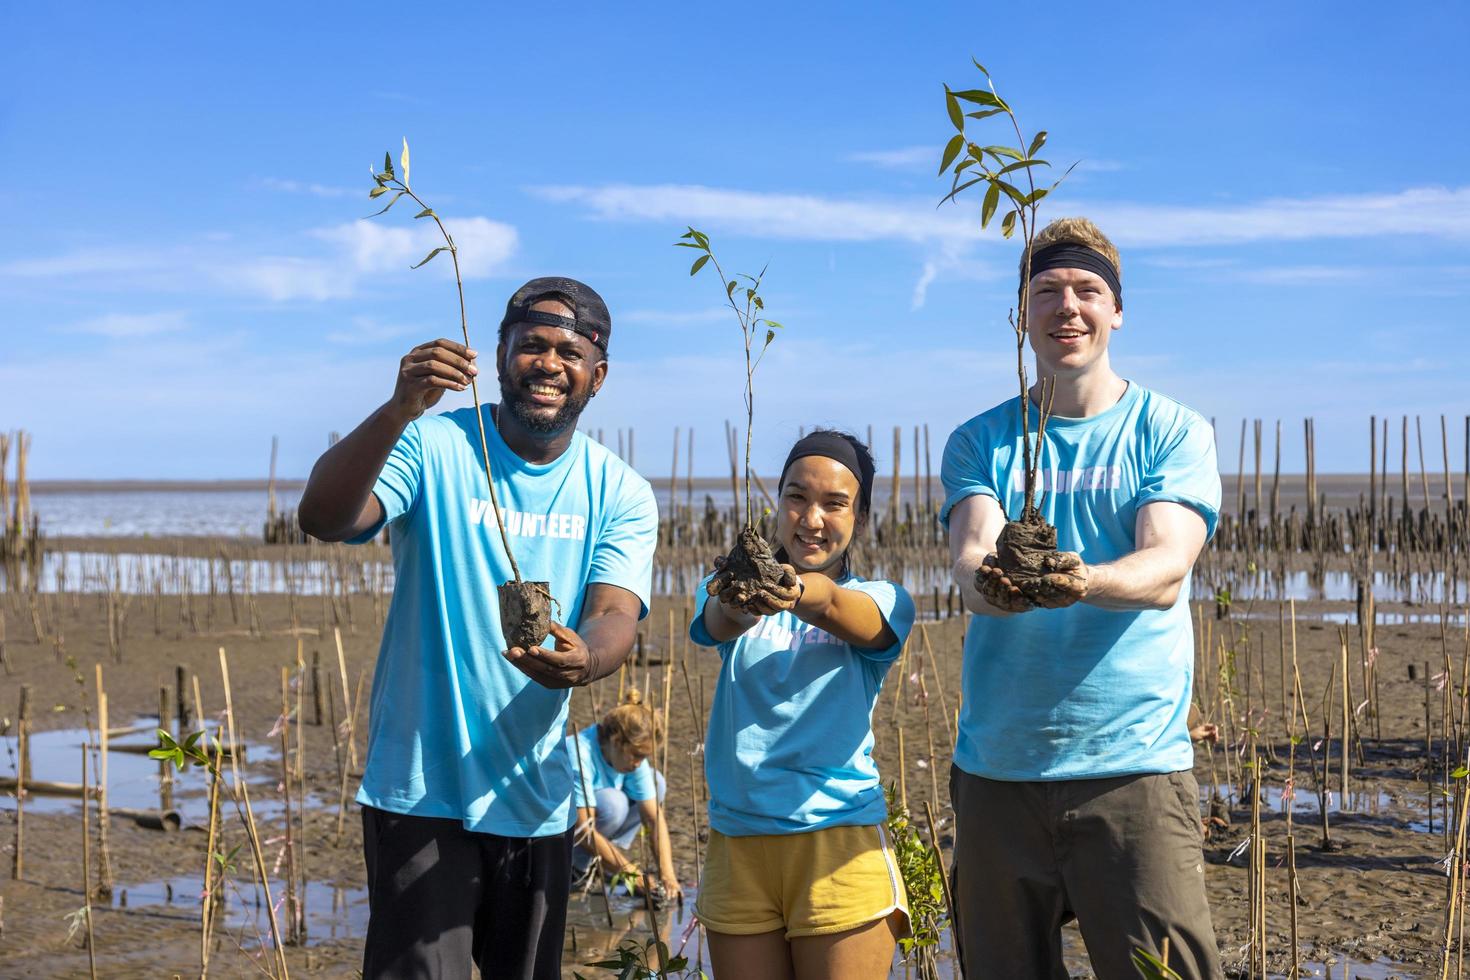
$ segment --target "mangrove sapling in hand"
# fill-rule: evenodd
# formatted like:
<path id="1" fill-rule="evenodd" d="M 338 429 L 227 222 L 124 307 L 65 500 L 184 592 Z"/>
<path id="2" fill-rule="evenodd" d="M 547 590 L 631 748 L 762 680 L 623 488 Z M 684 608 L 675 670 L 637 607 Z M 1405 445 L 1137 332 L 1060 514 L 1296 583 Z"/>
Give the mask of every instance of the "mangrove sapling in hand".
<path id="1" fill-rule="evenodd" d="M 764 316 L 765 305 L 760 290 L 766 268 L 755 277 L 739 273 L 727 278 L 711 249 L 708 236 L 692 227 L 674 245 L 694 249 L 700 253 L 691 266 L 690 275 L 695 276 L 707 265 L 713 267 L 721 282 L 730 307 L 737 317 L 742 335 L 745 363 L 745 404 L 747 412 L 747 430 L 743 487 L 745 521 L 729 554 L 715 559 L 716 573 L 707 587 L 708 593 L 742 607 L 773 591 L 784 593 L 796 589 L 797 584 L 778 562 L 769 544 L 756 528 L 752 508 L 750 456 L 753 425 L 754 372 L 782 325 Z"/>
<path id="2" fill-rule="evenodd" d="M 1015 334 L 1024 474 L 1024 501 L 1021 515 L 1010 518 L 997 538 L 997 550 L 976 573 L 976 588 L 996 605 L 1013 611 L 1070 604 L 1086 588 L 1079 555 L 1057 550 L 1057 530 L 1044 519 L 1038 499 L 1038 478 L 1056 378 L 1041 378 L 1038 388 L 1038 417 L 1033 439 L 1030 416 L 1031 394 L 1024 358 L 1027 331 L 1028 293 L 1033 245 L 1037 233 L 1040 202 L 1065 179 L 1066 174 L 1048 186 L 1037 186 L 1035 170 L 1051 164 L 1036 156 L 1048 138 L 1045 130 L 1026 141 L 1014 111 L 997 93 L 987 69 L 974 62 L 985 78 L 987 88 L 956 91 L 945 85 L 947 114 L 956 132 L 943 151 L 939 173 L 952 172 L 952 188 L 940 204 L 953 200 L 962 192 L 976 185 L 986 185 L 981 209 L 982 228 L 988 227 L 1004 198 L 1008 208 L 1001 220 L 1002 236 L 1011 238 L 1019 226 L 1023 243 L 1022 274 L 1017 308 L 1008 317 Z M 981 120 L 1003 114 L 1017 140 L 1017 146 L 976 144 L 967 137 L 967 120 Z M 965 113 L 962 102 L 977 108 Z"/>
<path id="3" fill-rule="evenodd" d="M 523 579 L 511 548 L 494 485 L 483 416 L 475 375 L 470 374 L 470 384 L 491 505 L 504 549 L 512 570 L 513 580 L 497 586 L 503 637 L 508 648 L 529 649 L 540 645 L 550 632 L 552 599 L 549 582 L 528 582 Z M 448 252 L 453 263 L 464 344 L 470 348 L 462 278 L 456 244 L 440 218 L 409 186 L 410 161 L 409 150 L 405 138 L 400 159 L 402 174 L 395 172 L 390 152 L 385 154 L 383 171 L 372 174 L 376 186 L 368 193 L 372 199 L 393 192 L 388 202 L 375 216 L 385 213 L 405 194 L 420 207 L 415 219 L 431 218 L 445 243 L 433 249 L 412 268 L 420 268 L 443 252 Z"/>

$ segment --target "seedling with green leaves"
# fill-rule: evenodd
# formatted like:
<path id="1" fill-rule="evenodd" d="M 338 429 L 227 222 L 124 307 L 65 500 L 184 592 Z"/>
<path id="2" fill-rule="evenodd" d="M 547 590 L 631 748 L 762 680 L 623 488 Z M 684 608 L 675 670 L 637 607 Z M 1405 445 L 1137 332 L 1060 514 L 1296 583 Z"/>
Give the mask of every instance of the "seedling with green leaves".
<path id="1" fill-rule="evenodd" d="M 745 519 L 735 545 L 727 555 L 716 561 L 716 574 L 707 588 L 710 595 L 718 595 L 733 587 L 731 597 L 738 606 L 758 596 L 767 588 L 784 584 L 783 572 L 768 543 L 756 528 L 751 493 L 751 439 L 753 430 L 754 374 L 761 360 L 783 325 L 766 317 L 764 301 L 760 292 L 767 266 L 756 276 L 738 273 L 727 277 L 711 249 L 708 236 L 690 227 L 674 245 L 694 249 L 699 253 L 690 268 L 690 277 L 696 276 L 707 265 L 714 269 L 721 282 L 727 302 L 737 318 L 742 335 L 745 370 L 744 396 L 747 415 L 743 488 Z"/>
<path id="2" fill-rule="evenodd" d="M 1039 471 L 1056 379 L 1041 377 L 1038 421 L 1033 435 L 1030 420 L 1030 387 L 1024 356 L 1027 334 L 1028 291 L 1034 239 L 1039 229 L 1039 204 L 1072 172 L 1070 167 L 1058 180 L 1048 185 L 1037 184 L 1037 171 L 1052 165 L 1037 156 L 1049 137 L 1043 129 L 1026 140 L 1012 106 L 998 95 L 991 74 L 977 61 L 973 62 L 985 79 L 985 88 L 958 90 L 945 86 L 946 110 L 955 131 L 943 150 L 939 174 L 952 173 L 952 188 L 940 203 L 947 203 L 973 187 L 984 185 L 981 213 L 981 228 L 987 228 L 1004 202 L 1006 209 L 1001 219 L 1001 234 L 1008 239 L 1020 228 L 1023 250 L 1018 305 L 1008 316 L 1015 335 L 1024 476 L 1024 505 L 1019 519 L 1008 520 L 997 541 L 996 561 L 1027 600 L 1044 602 L 1057 590 L 1049 576 L 1074 574 L 1079 564 L 1077 557 L 1057 551 L 1057 532 L 1042 516 L 1038 505 Z M 969 129 L 978 122 L 1003 115 L 1017 141 L 1015 146 L 1000 144 L 983 145 L 970 139 Z"/>
<path id="3" fill-rule="evenodd" d="M 503 635 L 508 648 L 518 647 L 526 649 L 540 645 L 549 633 L 552 601 L 549 582 L 527 582 L 523 580 L 511 546 L 498 502 L 488 450 L 484 419 L 475 376 L 470 374 L 470 384 L 490 501 L 504 550 L 512 570 L 513 581 L 500 584 L 497 588 Z M 414 220 L 432 219 L 444 243 L 434 248 L 412 268 L 421 267 L 447 251 L 453 264 L 464 345 L 470 347 L 462 276 L 455 242 L 439 215 L 423 201 L 410 185 L 410 153 L 405 137 L 400 158 L 401 176 L 394 168 L 390 153 L 385 153 L 383 170 L 373 172 L 374 187 L 368 192 L 371 199 L 393 193 L 386 205 L 372 217 L 386 213 L 400 198 L 407 196 L 420 207 Z"/>
<path id="4" fill-rule="evenodd" d="M 939 975 L 938 958 L 943 933 L 948 924 L 949 913 L 939 852 L 923 842 L 914 825 L 907 807 L 899 798 L 895 787 L 891 783 L 886 789 L 888 812 L 886 823 L 899 871 L 903 880 L 908 901 L 910 932 L 898 940 L 903 959 L 913 966 L 917 980 L 937 980 Z"/>
<path id="5" fill-rule="evenodd" d="M 650 938 L 641 944 L 631 939 L 622 940 L 612 957 L 585 965 L 612 971 L 621 980 L 704 980 L 708 980 L 707 974 L 702 970 L 691 968 L 686 957 L 682 955 L 671 956 L 667 945 L 660 939 Z M 588 980 L 583 974 L 574 971 L 573 976 L 578 980 Z"/>

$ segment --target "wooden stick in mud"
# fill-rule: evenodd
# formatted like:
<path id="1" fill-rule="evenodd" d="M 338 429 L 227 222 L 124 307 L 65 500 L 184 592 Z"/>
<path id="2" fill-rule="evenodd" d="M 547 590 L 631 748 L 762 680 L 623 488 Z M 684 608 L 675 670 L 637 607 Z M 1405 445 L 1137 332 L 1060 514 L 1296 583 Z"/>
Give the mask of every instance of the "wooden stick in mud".
<path id="1" fill-rule="evenodd" d="M 905 741 L 903 730 L 900 726 L 897 730 L 900 800 L 904 808 L 908 808 L 906 776 L 906 764 Z"/>
<path id="2" fill-rule="evenodd" d="M 1294 760 L 1297 738 L 1295 733 L 1296 711 L 1289 713 L 1288 785 L 1290 792 L 1286 793 L 1286 840 L 1290 949 L 1287 980 L 1296 980 L 1299 976 L 1299 944 L 1297 911 L 1298 883 L 1296 871 L 1293 820 L 1295 784 L 1295 765 Z M 1300 703 L 1300 686 L 1297 659 L 1295 599 L 1290 599 L 1291 632 L 1291 662 L 1294 681 L 1293 698 Z"/>
<path id="3" fill-rule="evenodd" d="M 312 653 L 311 680 L 312 697 L 314 709 L 314 724 L 319 727 L 323 720 L 323 707 L 321 686 L 320 653 L 318 649 L 314 649 Z"/>
<path id="4" fill-rule="evenodd" d="M 17 727 L 17 776 L 15 793 L 16 803 L 15 832 L 11 874 L 12 880 L 21 880 L 24 872 L 24 842 L 23 823 L 26 794 L 25 786 L 29 776 L 29 736 L 31 689 L 29 685 L 21 685 Z"/>
<path id="5" fill-rule="evenodd" d="M 919 623 L 919 627 L 930 672 L 934 679 L 939 698 L 948 740 L 949 747 L 952 753 L 956 743 L 956 735 L 955 730 L 951 725 L 951 715 L 943 682 L 937 664 L 934 649 L 929 636 L 927 626 Z"/>
<path id="6" fill-rule="evenodd" d="M 925 800 L 926 823 L 928 827 L 931 845 L 934 850 L 939 866 L 943 894 L 948 914 L 951 936 L 952 949 L 959 949 L 956 933 L 956 917 L 948 870 L 938 836 L 933 802 Z"/>
<path id="7" fill-rule="evenodd" d="M 595 795 L 587 779 L 581 744 L 575 724 L 572 722 L 569 711 L 567 724 L 576 757 L 577 777 L 583 790 L 583 795 L 595 813 Z M 600 866 L 601 856 L 594 853 L 592 860 L 595 872 L 600 884 L 609 929 L 614 928 L 609 892 L 605 870 Z M 577 838 L 587 840 L 595 829 L 595 816 L 592 824 L 584 826 L 581 822 L 581 814 L 573 814 L 574 824 L 578 829 Z"/>
<path id="8" fill-rule="evenodd" d="M 88 952 L 89 968 L 91 980 L 97 979 L 92 921 L 90 889 L 90 838 L 89 815 L 90 809 L 87 799 L 88 766 L 87 746 L 83 745 L 81 749 L 81 761 L 83 793 L 82 799 L 82 888 L 84 905 L 83 910 L 86 928 L 86 945 Z"/>
<path id="9" fill-rule="evenodd" d="M 278 969 L 277 980 L 289 980 L 289 970 L 273 901 L 270 894 L 269 871 L 264 859 L 249 797 L 248 784 L 240 777 L 239 758 L 226 651 L 221 646 L 219 656 L 226 709 L 226 723 L 229 739 L 232 774 L 232 791 L 242 804 L 248 841 L 250 845 L 258 882 L 264 894 L 273 948 Z"/>
<path id="10" fill-rule="evenodd" d="M 355 716 L 348 690 L 348 678 L 345 660 L 345 655 L 341 638 L 340 628 L 334 627 L 333 632 L 338 662 L 343 708 L 343 716 L 348 725 L 345 736 L 348 748 L 347 755 L 351 770 L 356 770 L 358 765 L 352 721 Z"/>
<path id="11" fill-rule="evenodd" d="M 280 671 L 281 719 L 277 726 L 279 730 L 283 815 L 285 828 L 284 837 L 286 872 L 286 906 L 288 922 L 288 932 L 287 941 L 294 945 L 300 942 L 297 927 L 299 916 L 295 854 L 295 839 L 292 823 L 292 788 L 293 775 L 290 763 L 290 744 L 291 714 L 289 698 L 289 668 L 282 666 Z"/>
<path id="12" fill-rule="evenodd" d="M 304 943 L 307 935 L 306 902 L 308 879 L 305 863 L 305 814 L 306 784 L 304 768 L 304 728 L 302 721 L 304 674 L 304 661 L 302 657 L 302 641 L 298 636 L 295 716 L 296 750 L 294 770 L 297 786 L 298 845 L 295 854 L 299 886 L 298 894 L 301 898 L 297 907 L 297 921 L 295 926 L 298 942 Z"/>
<path id="13" fill-rule="evenodd" d="M 208 799 L 209 806 L 201 912 L 200 980 L 207 980 L 210 948 L 214 922 L 213 913 L 220 902 L 213 885 L 215 874 L 215 851 L 218 840 L 219 820 L 219 795 L 222 776 L 223 748 L 222 732 L 217 726 L 215 738 L 215 752 Z M 218 875 L 222 887 L 224 873 L 222 868 Z M 196 702 L 198 689 L 196 676 L 195 681 Z"/>
<path id="14" fill-rule="evenodd" d="M 99 826 L 99 863 L 96 893 L 99 898 L 109 898 L 112 893 L 113 880 L 110 856 L 109 830 L 110 822 L 108 807 L 109 715 L 109 700 L 103 682 L 102 667 L 100 663 L 95 667 L 96 677 L 98 720 L 98 756 L 97 791 Z M 169 807 L 161 808 L 166 811 Z"/>
<path id="15" fill-rule="evenodd" d="M 160 809 L 165 812 L 172 809 L 173 795 L 173 764 L 167 760 L 159 760 L 159 787 Z M 171 700 L 170 692 L 167 686 L 162 686 L 159 695 L 159 729 L 167 732 L 170 727 L 169 720 L 169 711 Z"/>

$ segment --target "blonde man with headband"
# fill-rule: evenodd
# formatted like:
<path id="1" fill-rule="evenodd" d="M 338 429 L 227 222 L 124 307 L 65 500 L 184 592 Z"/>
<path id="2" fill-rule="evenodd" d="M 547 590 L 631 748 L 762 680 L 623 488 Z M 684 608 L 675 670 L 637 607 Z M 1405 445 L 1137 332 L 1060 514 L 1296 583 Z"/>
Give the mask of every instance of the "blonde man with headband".
<path id="1" fill-rule="evenodd" d="M 1054 221 L 1037 236 L 1030 271 L 1026 329 L 1040 379 L 1055 379 L 1053 414 L 1046 431 L 1038 506 L 1057 530 L 1059 550 L 1043 588 L 1024 591 L 997 565 L 997 536 L 1008 519 L 1021 517 L 1024 490 L 1019 397 L 961 424 L 947 442 L 942 469 L 954 578 L 972 615 L 964 645 L 963 702 L 950 789 L 957 820 L 954 889 L 961 960 L 969 977 L 1064 978 L 1060 925 L 1075 917 L 1100 980 L 1136 979 L 1131 957 L 1136 948 L 1158 955 L 1167 939 L 1170 967 L 1189 978 L 1219 978 L 1221 968 L 1204 887 L 1199 803 L 1188 724 L 1194 643 L 1188 604 L 1191 568 L 1217 521 L 1221 493 L 1211 425 L 1183 404 L 1117 375 L 1110 362 L 1109 341 L 1123 323 L 1120 257 L 1114 245 L 1088 219 Z M 1040 381 L 1028 393 L 1035 422 Z"/>
<path id="2" fill-rule="evenodd" d="M 567 748 L 574 765 L 573 802 L 578 814 L 576 845 L 573 855 L 574 887 L 587 881 L 594 870 L 594 857 L 607 875 L 636 875 L 638 888 L 645 888 L 660 902 L 682 894 L 672 855 L 666 816 L 661 812 L 666 788 L 665 776 L 653 768 L 650 762 L 663 735 L 659 715 L 643 704 L 641 692 L 635 687 L 626 692 L 621 703 L 598 722 L 567 738 Z M 645 872 L 626 853 L 641 826 L 651 839 L 658 872 Z"/>

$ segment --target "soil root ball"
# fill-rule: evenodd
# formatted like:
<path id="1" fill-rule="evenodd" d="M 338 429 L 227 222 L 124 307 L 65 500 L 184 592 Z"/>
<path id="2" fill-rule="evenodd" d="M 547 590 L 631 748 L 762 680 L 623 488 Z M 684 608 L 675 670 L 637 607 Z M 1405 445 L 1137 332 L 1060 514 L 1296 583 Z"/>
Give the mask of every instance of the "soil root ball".
<path id="1" fill-rule="evenodd" d="M 1038 605 L 1049 605 L 1069 593 L 1058 584 L 1078 568 L 1079 562 L 1074 555 L 1057 550 L 1057 530 L 1036 513 L 1020 520 L 1007 522 L 997 539 L 996 559 L 999 566 L 1024 597 Z"/>
<path id="2" fill-rule="evenodd" d="M 510 581 L 497 587 L 503 635 L 508 649 L 515 648 L 528 649 L 541 645 L 550 631 L 552 599 L 548 582 Z"/>
<path id="3" fill-rule="evenodd" d="M 716 573 L 706 589 L 711 596 L 719 596 L 732 586 L 735 590 L 732 597 L 736 604 L 742 605 L 769 589 L 778 588 L 785 580 L 783 571 L 767 541 L 750 526 L 740 532 L 735 545 L 723 559 L 716 562 Z"/>

